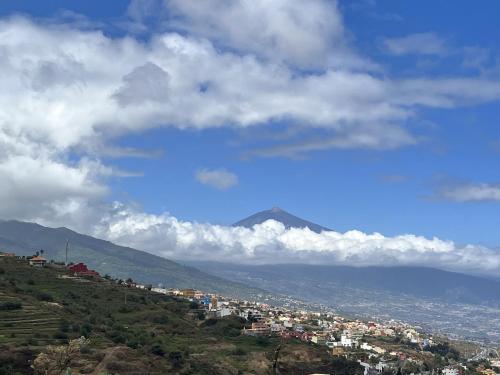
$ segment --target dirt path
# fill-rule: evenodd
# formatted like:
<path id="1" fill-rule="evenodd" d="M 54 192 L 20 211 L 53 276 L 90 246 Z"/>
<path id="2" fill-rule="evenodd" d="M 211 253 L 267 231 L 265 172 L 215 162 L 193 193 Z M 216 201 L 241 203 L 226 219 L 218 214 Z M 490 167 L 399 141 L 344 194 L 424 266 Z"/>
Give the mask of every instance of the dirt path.
<path id="1" fill-rule="evenodd" d="M 111 361 L 113 360 L 116 354 L 117 353 L 122 350 L 128 348 L 119 346 L 117 347 L 113 347 L 105 350 L 105 355 L 101 361 L 95 368 L 93 372 L 90 374 L 95 375 L 107 374 L 106 368 L 106 365 Z"/>

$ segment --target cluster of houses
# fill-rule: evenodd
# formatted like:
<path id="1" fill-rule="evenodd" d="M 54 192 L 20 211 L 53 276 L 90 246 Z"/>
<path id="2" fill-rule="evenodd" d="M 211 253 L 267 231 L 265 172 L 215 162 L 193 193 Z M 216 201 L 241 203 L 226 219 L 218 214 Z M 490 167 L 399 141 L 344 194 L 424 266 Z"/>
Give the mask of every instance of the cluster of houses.
<path id="1" fill-rule="evenodd" d="M 100 278 L 100 274 L 96 271 L 88 268 L 84 263 L 70 263 L 65 266 L 67 271 L 70 276 L 79 277 L 83 277 Z M 30 266 L 35 267 L 45 267 L 48 263 L 47 259 L 42 256 L 43 250 L 40 251 L 31 256 L 18 256 L 14 253 L 10 252 L 0 252 L 0 257 L 8 257 L 20 259 L 28 262 Z"/>
<path id="2" fill-rule="evenodd" d="M 238 316 L 246 319 L 249 327 L 242 330 L 242 334 L 256 336 L 278 336 L 284 339 L 296 339 L 325 347 L 334 356 L 347 356 L 351 353 L 365 353 L 370 363 L 359 361 L 365 370 L 365 375 L 372 374 L 379 374 L 388 370 L 395 369 L 402 363 L 407 362 L 421 364 L 421 359 L 413 357 L 406 352 L 392 350 L 388 347 L 384 348 L 383 342 L 384 338 L 399 337 L 421 349 L 428 349 L 437 344 L 432 336 L 420 333 L 416 328 L 404 323 L 396 321 L 381 323 L 372 321 L 350 320 L 333 313 L 322 313 L 273 307 L 263 303 L 236 300 L 215 295 L 192 289 L 177 289 L 151 288 L 155 292 L 183 297 L 191 301 L 195 301 L 205 308 L 207 318 L 220 318 L 231 315 Z M 440 369 L 443 375 L 462 375 L 466 373 L 465 364 L 455 364 Z M 477 371 L 485 375 L 492 375 L 497 374 L 493 369 L 479 367 Z M 497 365 L 500 371 L 500 363 L 491 362 L 492 366 Z M 373 342 L 381 343 L 376 346 Z"/>

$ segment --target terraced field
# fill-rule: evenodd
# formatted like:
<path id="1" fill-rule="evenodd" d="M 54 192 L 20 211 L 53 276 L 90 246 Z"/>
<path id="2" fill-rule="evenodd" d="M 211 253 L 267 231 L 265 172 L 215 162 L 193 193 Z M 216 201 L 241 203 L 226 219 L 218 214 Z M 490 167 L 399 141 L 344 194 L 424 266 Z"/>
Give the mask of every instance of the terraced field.
<path id="1" fill-rule="evenodd" d="M 59 339 L 53 337 L 58 331 L 61 321 L 60 313 L 55 310 L 60 308 L 47 306 L 42 309 L 40 305 L 23 301 L 21 309 L 15 310 L 0 310 L 0 343 L 13 342 L 21 343 L 22 342 L 28 342 L 32 344 L 46 345 Z M 19 300 L 0 291 L 0 305 L 6 302 L 18 302 Z"/>

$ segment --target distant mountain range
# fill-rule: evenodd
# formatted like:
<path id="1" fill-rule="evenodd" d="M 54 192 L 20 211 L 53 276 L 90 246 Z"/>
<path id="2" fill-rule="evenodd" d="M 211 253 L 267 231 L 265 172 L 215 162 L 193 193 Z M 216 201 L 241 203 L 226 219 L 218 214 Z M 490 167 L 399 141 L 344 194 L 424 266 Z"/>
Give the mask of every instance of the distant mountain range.
<path id="1" fill-rule="evenodd" d="M 193 288 L 214 292 L 230 296 L 249 298 L 265 292 L 256 288 L 251 288 L 239 283 L 226 280 L 203 272 L 198 269 L 179 264 L 170 260 L 128 247 L 119 246 L 113 243 L 78 233 L 63 227 L 59 228 L 49 228 L 33 223 L 14 221 L 0 221 L 0 251 L 13 252 L 19 255 L 31 255 L 36 251 L 43 249 L 45 258 L 60 261 L 65 260 L 65 246 L 67 239 L 69 243 L 69 254 L 68 261 L 73 262 L 83 262 L 103 275 L 107 273 L 115 277 L 124 279 L 130 277 L 140 282 L 156 285 L 160 283 L 168 287 Z"/>
<path id="2" fill-rule="evenodd" d="M 332 305 L 340 305 L 351 298 L 345 294 L 345 290 L 358 291 L 353 296 L 358 300 L 364 293 L 367 300 L 371 292 L 379 295 L 383 293 L 395 296 L 404 296 L 449 303 L 457 303 L 495 306 L 500 308 L 500 282 L 498 281 L 425 267 L 376 267 L 328 266 L 295 264 L 253 265 L 243 265 L 213 262 L 203 262 L 199 261 L 187 263 L 206 272 L 228 279 L 268 290 L 318 302 L 322 301 Z"/>
<path id="3" fill-rule="evenodd" d="M 319 233 L 322 231 L 329 231 L 330 229 L 308 221 L 300 218 L 289 213 L 285 211 L 278 207 L 273 207 L 272 209 L 259 212 L 233 224 L 233 226 L 240 226 L 250 228 L 257 224 L 260 224 L 268 220 L 274 220 L 282 223 L 287 229 L 292 228 L 308 228 L 312 231 Z"/>

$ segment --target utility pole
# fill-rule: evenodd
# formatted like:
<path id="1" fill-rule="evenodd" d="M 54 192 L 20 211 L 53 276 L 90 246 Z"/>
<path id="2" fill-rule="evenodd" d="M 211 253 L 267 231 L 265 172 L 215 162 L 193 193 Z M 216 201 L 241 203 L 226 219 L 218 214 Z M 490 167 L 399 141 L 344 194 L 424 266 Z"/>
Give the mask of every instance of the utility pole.
<path id="1" fill-rule="evenodd" d="M 69 240 L 66 240 L 65 256 L 65 264 L 67 267 L 68 263 L 68 254 Z"/>
<path id="2" fill-rule="evenodd" d="M 279 361 L 279 356 L 282 345 L 280 343 L 274 353 L 274 358 L 272 367 L 274 375 L 280 375 L 281 373 L 279 369 L 279 364 L 278 359 Z"/>

